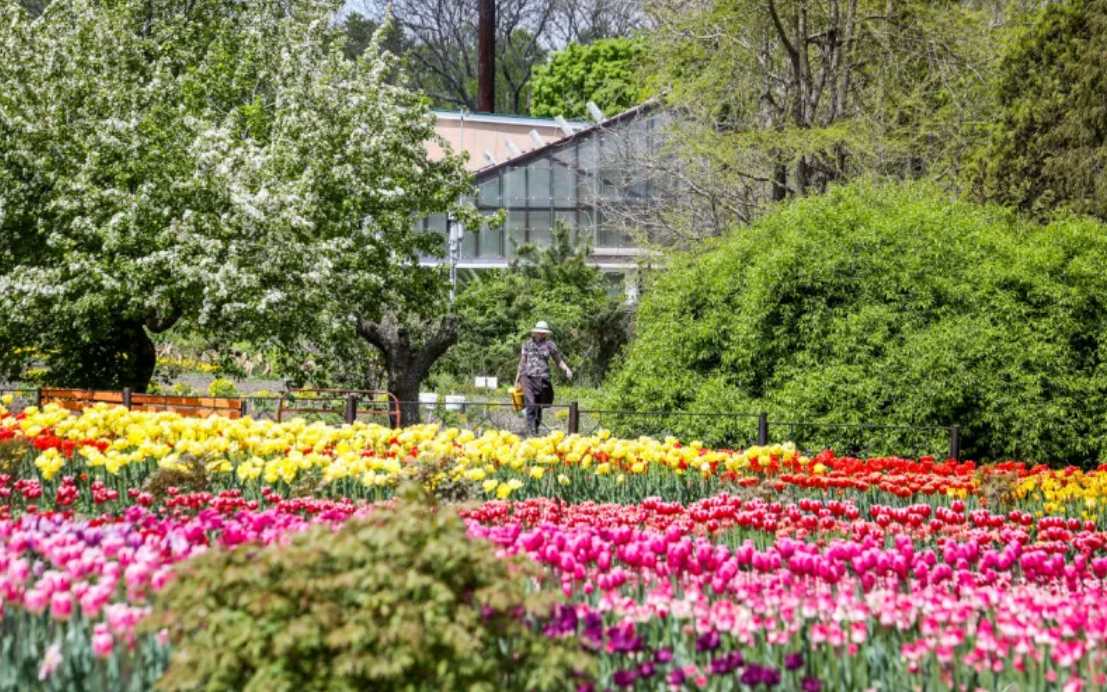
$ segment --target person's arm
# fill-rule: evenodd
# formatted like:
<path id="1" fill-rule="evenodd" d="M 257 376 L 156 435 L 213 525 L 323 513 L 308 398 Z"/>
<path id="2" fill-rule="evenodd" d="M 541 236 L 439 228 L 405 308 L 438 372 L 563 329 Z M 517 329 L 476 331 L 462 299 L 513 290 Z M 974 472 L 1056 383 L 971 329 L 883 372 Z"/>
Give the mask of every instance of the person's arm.
<path id="1" fill-rule="evenodd" d="M 526 360 L 526 356 L 525 352 L 521 354 L 519 363 L 515 380 L 515 386 L 518 387 L 520 383 L 522 374 Z"/>
<path id="2" fill-rule="evenodd" d="M 568 380 L 572 381 L 573 373 L 565 361 L 559 349 L 558 350 L 555 344 L 553 355 L 555 361 L 559 367 L 565 374 Z"/>

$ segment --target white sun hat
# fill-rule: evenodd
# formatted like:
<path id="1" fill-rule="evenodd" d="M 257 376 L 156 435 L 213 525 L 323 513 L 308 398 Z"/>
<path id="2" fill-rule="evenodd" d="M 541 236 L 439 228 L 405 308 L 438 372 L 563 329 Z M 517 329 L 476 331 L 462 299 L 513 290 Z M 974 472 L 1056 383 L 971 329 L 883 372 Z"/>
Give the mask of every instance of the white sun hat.
<path id="1" fill-rule="evenodd" d="M 532 334 L 552 334 L 552 332 L 549 328 L 548 324 L 544 321 L 538 321 L 534 328 L 531 331 Z"/>

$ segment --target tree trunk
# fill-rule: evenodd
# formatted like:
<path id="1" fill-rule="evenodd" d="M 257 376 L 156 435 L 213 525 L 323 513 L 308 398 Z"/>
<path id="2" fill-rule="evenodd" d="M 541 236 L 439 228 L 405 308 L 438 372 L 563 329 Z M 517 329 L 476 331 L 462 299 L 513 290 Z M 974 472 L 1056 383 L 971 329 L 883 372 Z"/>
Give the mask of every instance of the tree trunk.
<path id="1" fill-rule="evenodd" d="M 128 361 L 132 365 L 125 370 L 122 385 L 137 393 L 146 393 L 156 368 L 156 350 L 155 345 L 142 323 L 137 323 L 130 326 L 124 335 L 127 340 L 127 347 Z"/>
<path id="2" fill-rule="evenodd" d="M 786 163 L 780 163 L 774 167 L 773 183 L 771 191 L 771 200 L 775 202 L 784 200 L 787 195 L 787 190 L 788 169 Z"/>
<path id="3" fill-rule="evenodd" d="M 357 322 L 357 333 L 380 351 L 384 357 L 388 376 L 388 389 L 400 402 L 400 423 L 405 426 L 419 424 L 419 404 L 418 397 L 421 383 L 433 365 L 458 339 L 458 322 L 456 316 L 446 315 L 433 329 L 428 327 L 423 347 L 419 348 L 413 347 L 408 328 L 400 323 L 394 316 L 388 315 L 379 322 L 365 322 L 360 315 L 355 315 Z M 397 421 L 393 420 L 393 425 L 397 427 Z"/>
<path id="4" fill-rule="evenodd" d="M 391 370 L 389 373 L 388 390 L 396 396 L 400 403 L 400 421 L 392 420 L 393 428 L 402 425 L 414 425 L 419 423 L 419 396 L 422 380 L 426 373 L 418 374 L 411 370 Z"/>
<path id="5" fill-rule="evenodd" d="M 145 393 L 156 367 L 156 350 L 153 342 L 141 321 L 132 320 L 112 324 L 103 338 L 83 347 L 80 361 L 72 368 L 65 368 L 56 374 L 61 381 L 53 383 L 60 386 L 113 391 L 129 388 L 138 393 Z"/>

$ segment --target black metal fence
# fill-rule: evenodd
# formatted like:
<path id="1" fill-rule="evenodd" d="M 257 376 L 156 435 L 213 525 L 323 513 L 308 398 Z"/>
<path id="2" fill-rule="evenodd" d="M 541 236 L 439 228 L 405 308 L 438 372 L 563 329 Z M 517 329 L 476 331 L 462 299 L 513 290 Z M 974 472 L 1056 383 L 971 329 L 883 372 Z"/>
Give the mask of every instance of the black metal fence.
<path id="1" fill-rule="evenodd" d="M 710 447 L 742 449 L 754 444 L 792 443 L 809 454 L 831 448 L 839 454 L 857 456 L 932 456 L 955 459 L 960 457 L 961 439 L 959 426 L 866 424 L 813 421 L 774 421 L 765 413 L 694 413 L 690 412 L 597 410 L 582 409 L 577 402 L 544 407 L 540 432 L 590 435 L 606 429 L 616 436 L 627 438 L 646 436 L 657 438 L 672 436 L 687 442 L 697 440 Z M 418 402 L 421 422 L 471 430 L 478 435 L 488 430 L 505 430 L 521 435 L 525 433 L 525 410 L 516 410 L 512 404 L 500 402 L 439 401 L 434 403 Z M 297 399 L 298 407 L 309 401 L 319 408 L 305 417 L 337 424 L 359 420 L 389 425 L 388 410 L 397 403 L 350 395 Z M 257 420 L 279 420 L 282 396 L 241 397 L 241 414 Z M 41 403 L 41 391 L 33 388 L 0 388 L 0 400 L 11 397 L 5 407 L 16 413 Z M 417 402 L 399 402 L 400 406 Z"/>
<path id="2" fill-rule="evenodd" d="M 19 413 L 29 406 L 39 406 L 41 402 L 41 390 L 33 388 L 0 388 L 0 401 L 9 401 L 3 406 L 14 413 Z"/>

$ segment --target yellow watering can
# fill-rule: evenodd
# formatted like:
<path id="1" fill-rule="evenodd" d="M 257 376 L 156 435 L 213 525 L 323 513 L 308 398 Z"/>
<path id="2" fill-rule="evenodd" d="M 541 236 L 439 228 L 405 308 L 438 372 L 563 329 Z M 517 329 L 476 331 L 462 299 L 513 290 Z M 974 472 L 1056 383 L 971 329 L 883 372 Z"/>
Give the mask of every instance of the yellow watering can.
<path id="1" fill-rule="evenodd" d="M 508 391 L 511 397 L 514 410 L 518 412 L 524 408 L 524 392 L 522 388 L 513 386 Z"/>

